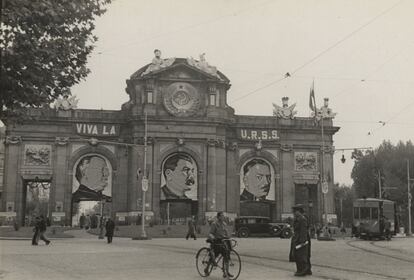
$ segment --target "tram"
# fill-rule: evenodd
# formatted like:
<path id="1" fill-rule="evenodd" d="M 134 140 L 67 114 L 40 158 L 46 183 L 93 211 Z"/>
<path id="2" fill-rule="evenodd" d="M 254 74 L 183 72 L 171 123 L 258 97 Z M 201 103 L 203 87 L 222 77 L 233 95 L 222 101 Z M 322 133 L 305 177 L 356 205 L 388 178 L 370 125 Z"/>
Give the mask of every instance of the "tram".
<path id="1" fill-rule="evenodd" d="M 364 198 L 360 199 L 356 199 L 353 204 L 353 223 L 352 227 L 353 235 L 362 239 L 385 238 L 384 225 L 385 220 L 388 219 L 391 225 L 390 232 L 391 235 L 395 235 L 396 219 L 395 202 L 389 200 L 373 198 Z"/>

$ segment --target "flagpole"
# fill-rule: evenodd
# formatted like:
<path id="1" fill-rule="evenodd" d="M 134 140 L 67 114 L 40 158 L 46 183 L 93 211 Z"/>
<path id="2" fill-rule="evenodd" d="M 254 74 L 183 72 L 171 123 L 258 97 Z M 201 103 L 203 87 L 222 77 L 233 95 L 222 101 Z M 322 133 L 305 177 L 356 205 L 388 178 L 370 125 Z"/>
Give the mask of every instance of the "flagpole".
<path id="1" fill-rule="evenodd" d="M 326 194 L 328 190 L 327 185 L 326 187 L 327 182 L 325 181 L 324 170 L 325 145 L 324 138 L 324 113 L 321 109 L 321 111 L 318 117 L 318 110 L 316 106 L 316 103 L 314 91 L 314 81 L 313 79 L 310 95 L 309 105 L 311 109 L 314 112 L 315 124 L 319 116 L 320 120 L 321 126 L 321 159 L 320 182 L 320 190 L 322 194 L 321 200 L 322 206 L 322 216 L 321 220 L 325 226 L 327 223 L 327 211 Z M 319 215 L 320 211 L 318 214 Z"/>

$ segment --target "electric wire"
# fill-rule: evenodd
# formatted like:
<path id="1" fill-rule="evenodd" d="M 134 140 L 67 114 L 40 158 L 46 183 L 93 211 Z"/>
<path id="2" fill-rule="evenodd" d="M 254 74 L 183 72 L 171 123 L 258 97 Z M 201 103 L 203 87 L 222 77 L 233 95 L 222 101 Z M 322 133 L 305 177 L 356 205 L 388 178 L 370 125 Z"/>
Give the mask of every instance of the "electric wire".
<path id="1" fill-rule="evenodd" d="M 404 0 L 400 0 L 400 1 L 385 10 L 361 26 L 351 32 L 344 37 L 340 40 L 336 42 L 332 45 L 319 53 L 315 56 L 298 67 L 291 71 L 289 77 L 285 76 L 274 81 L 264 85 L 241 96 L 232 100 L 235 103 L 261 90 L 278 83 L 287 78 L 288 78 L 294 74 L 315 61 L 323 55 L 350 38 L 357 33 L 367 26 L 371 24 L 401 4 Z"/>
<path id="2" fill-rule="evenodd" d="M 164 37 L 169 37 L 177 33 L 188 30 L 196 28 L 200 26 L 211 24 L 226 18 L 237 16 L 268 4 L 275 1 L 271 0 L 270 1 L 266 1 L 259 4 L 244 8 L 237 11 L 226 14 L 212 19 L 182 27 L 174 31 L 169 31 L 147 38 L 144 40 L 139 40 L 126 44 L 117 46 L 112 48 L 108 48 L 107 50 L 103 50 L 102 52 L 109 52 L 121 48 L 133 46 L 148 42 L 149 41 Z"/>

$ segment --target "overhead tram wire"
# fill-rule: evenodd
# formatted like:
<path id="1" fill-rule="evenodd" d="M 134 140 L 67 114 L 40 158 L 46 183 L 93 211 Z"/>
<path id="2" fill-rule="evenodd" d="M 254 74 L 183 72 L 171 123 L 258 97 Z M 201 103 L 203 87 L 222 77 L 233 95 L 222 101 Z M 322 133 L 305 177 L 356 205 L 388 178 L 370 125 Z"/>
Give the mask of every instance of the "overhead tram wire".
<path id="1" fill-rule="evenodd" d="M 401 0 L 389 8 L 379 14 L 367 22 L 350 33 L 329 47 L 322 51 L 318 54 L 303 64 L 292 71 L 289 72 L 291 76 L 302 69 L 315 61 L 323 55 L 331 50 L 351 37 L 360 31 L 364 28 L 377 20 L 401 4 L 404 0 Z M 239 97 L 232 100 L 233 104 L 261 90 L 280 82 L 288 77 L 284 76 L 284 77 L 278 79 L 261 87 L 247 93 Z"/>
<path id="2" fill-rule="evenodd" d="M 363 79 L 361 79 L 357 81 L 351 85 L 333 96 L 333 97 L 337 97 L 350 90 L 356 86 L 361 82 L 363 82 L 372 81 L 368 79 L 366 78 L 368 77 L 372 76 L 373 74 L 377 72 L 396 57 L 398 56 L 409 47 L 413 46 L 412 45 L 412 42 L 406 45 L 398 50 L 395 54 L 390 57 L 378 66 L 372 71 L 366 75 L 364 76 L 367 77 Z"/>
<path id="3" fill-rule="evenodd" d="M 400 110 L 390 118 L 388 120 L 384 121 L 377 122 L 381 124 L 381 126 L 373 130 L 368 132 L 369 135 L 373 135 L 375 131 L 376 132 L 381 129 L 388 124 L 393 124 L 389 122 L 397 117 L 406 110 L 413 105 L 414 105 L 414 100 L 411 101 L 413 102 L 411 102 Z"/>
<path id="4" fill-rule="evenodd" d="M 255 5 L 241 9 L 235 12 L 233 12 L 208 20 L 194 24 L 186 26 L 183 27 L 174 31 L 170 31 L 150 37 L 144 40 L 138 40 L 134 42 L 122 45 L 117 46 L 103 51 L 101 52 L 109 52 L 116 49 L 132 46 L 140 44 L 163 37 L 167 37 L 183 31 L 199 27 L 205 25 L 213 23 L 230 17 L 237 16 L 244 13 L 248 12 L 262 6 L 264 6 L 275 1 L 271 0 L 270 1 L 266 1 L 261 3 L 257 5 Z"/>

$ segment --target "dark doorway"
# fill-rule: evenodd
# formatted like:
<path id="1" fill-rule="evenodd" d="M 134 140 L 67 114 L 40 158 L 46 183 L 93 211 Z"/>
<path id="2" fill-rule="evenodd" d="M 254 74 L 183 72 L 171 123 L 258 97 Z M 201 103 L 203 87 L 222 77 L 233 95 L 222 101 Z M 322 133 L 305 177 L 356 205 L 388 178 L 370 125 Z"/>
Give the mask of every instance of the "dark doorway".
<path id="1" fill-rule="evenodd" d="M 24 209 L 23 214 L 22 225 L 27 226 L 33 226 L 36 217 L 42 215 L 50 220 L 50 192 L 51 182 L 47 180 L 45 181 L 37 180 L 24 180 L 24 199 L 23 207 Z"/>
<path id="2" fill-rule="evenodd" d="M 318 222 L 318 214 L 317 216 L 318 207 L 317 184 L 296 184 L 295 187 L 295 204 L 300 204 L 304 205 L 307 210 L 307 214 L 309 215 L 309 219 L 311 224 Z"/>
<path id="3" fill-rule="evenodd" d="M 169 200 L 160 201 L 160 220 L 161 224 L 186 224 L 187 220 L 192 217 L 197 217 L 198 211 L 198 202 L 190 200 L 175 200 L 167 201 Z"/>

